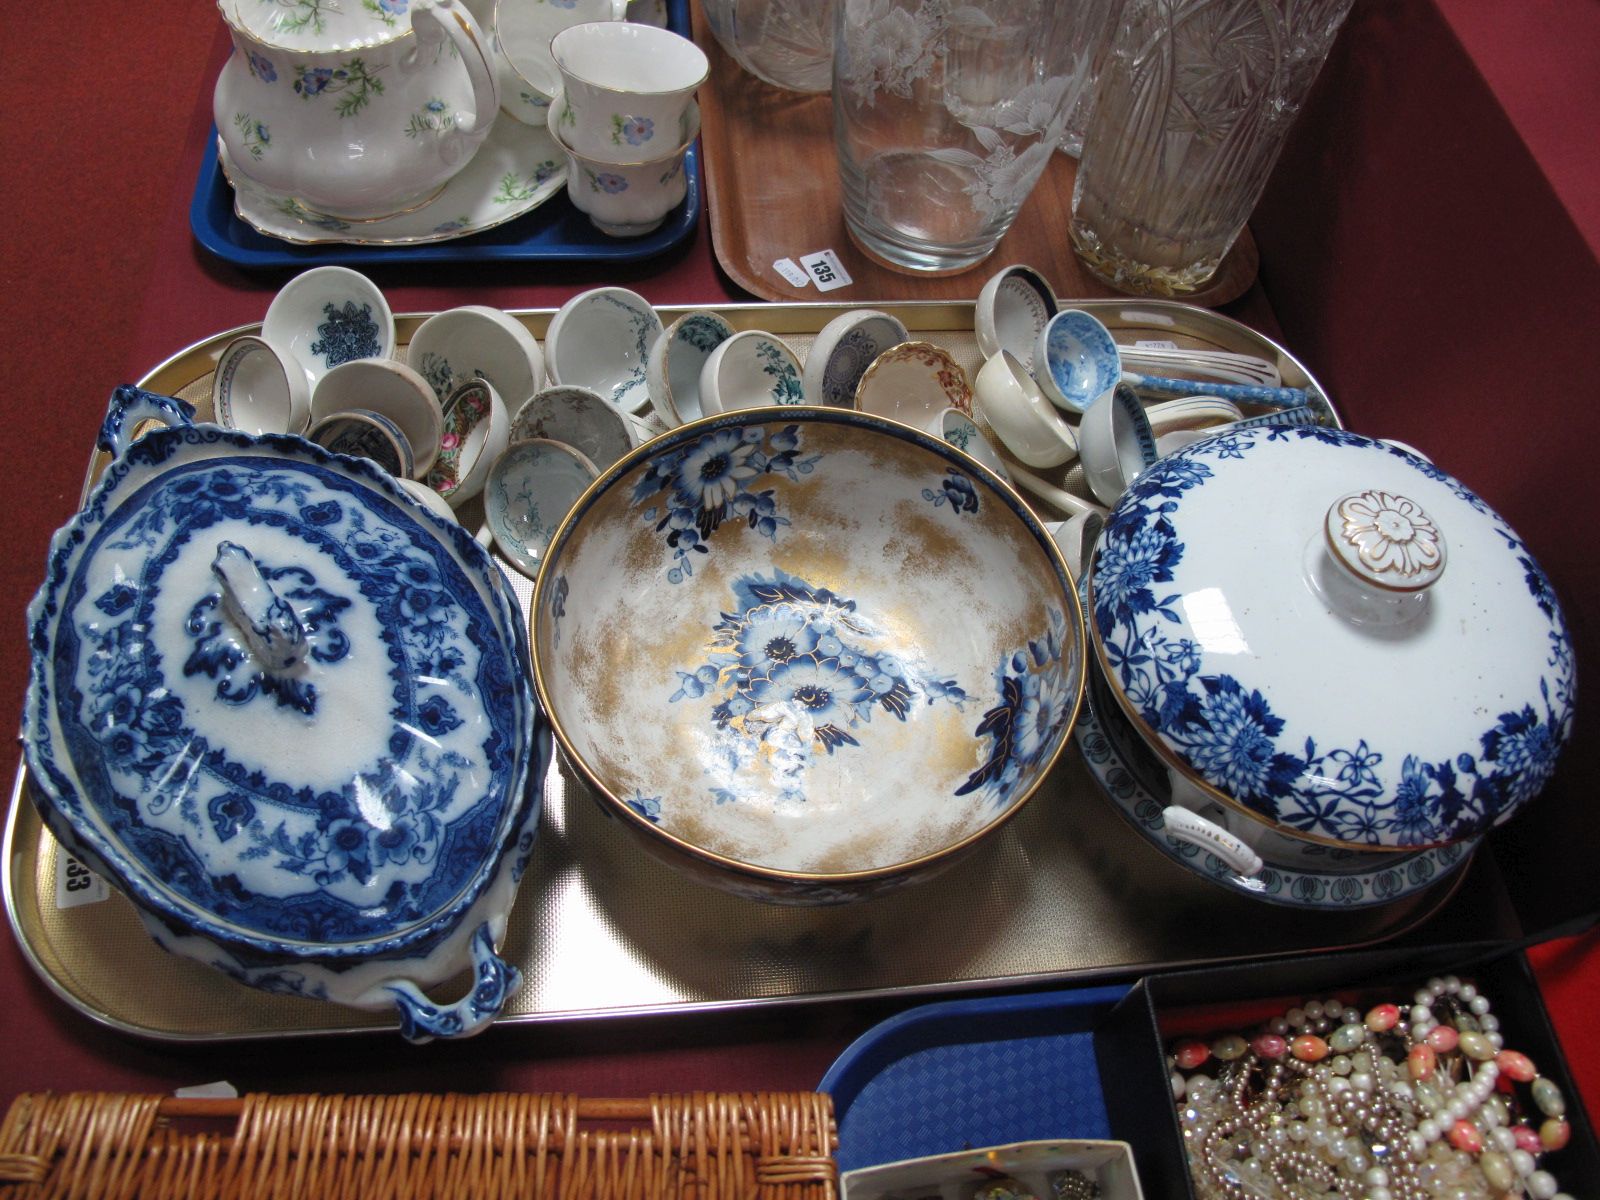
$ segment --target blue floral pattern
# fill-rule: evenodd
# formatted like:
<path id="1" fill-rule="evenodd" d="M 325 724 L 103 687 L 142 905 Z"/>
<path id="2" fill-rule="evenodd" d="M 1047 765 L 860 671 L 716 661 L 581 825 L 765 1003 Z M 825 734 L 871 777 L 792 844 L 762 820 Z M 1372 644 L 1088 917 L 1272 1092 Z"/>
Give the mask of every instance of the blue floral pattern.
<path id="1" fill-rule="evenodd" d="M 1118 810 L 1150 842 L 1173 861 L 1228 889 L 1282 906 L 1322 910 L 1356 909 L 1387 903 L 1419 891 L 1448 876 L 1468 860 L 1476 843 L 1470 841 L 1418 851 L 1413 855 L 1385 855 L 1382 862 L 1363 868 L 1352 865 L 1353 851 L 1332 847 L 1308 847 L 1305 855 L 1293 865 L 1267 865 L 1258 875 L 1243 877 L 1219 857 L 1167 833 L 1164 810 L 1172 797 L 1147 788 L 1134 764 L 1154 758 L 1105 691 L 1102 679 L 1091 679 L 1088 699 L 1073 730 L 1088 770 Z"/>
<path id="2" fill-rule="evenodd" d="M 323 306 L 324 320 L 316 326 L 318 338 L 309 345 L 310 352 L 320 356 L 328 368 L 348 361 L 379 356 L 381 352 L 379 327 L 369 304 L 346 300 L 342 306 L 330 301 Z"/>
<path id="3" fill-rule="evenodd" d="M 641 146 L 654 138 L 654 123 L 650 118 L 620 114 L 612 114 L 612 142 L 617 145 L 627 144 L 633 146 Z"/>
<path id="4" fill-rule="evenodd" d="M 1273 440 L 1315 439 L 1332 444 L 1373 445 L 1368 439 L 1339 430 L 1305 426 L 1253 429 L 1217 436 L 1162 460 L 1138 480 L 1108 521 L 1099 543 L 1094 573 L 1093 613 L 1107 666 L 1144 723 L 1158 734 L 1199 777 L 1268 820 L 1309 835 L 1354 844 L 1422 845 L 1450 841 L 1481 831 L 1543 788 L 1570 729 L 1575 677 L 1571 646 L 1548 582 L 1520 541 L 1501 522 L 1496 528 L 1523 567 L 1529 592 L 1552 626 L 1540 703 L 1503 713 L 1480 735 L 1476 749 L 1441 762 L 1406 756 L 1398 766 L 1398 787 L 1385 786 L 1376 768 L 1384 756 L 1362 738 L 1354 746 L 1321 746 L 1311 736 L 1294 745 L 1284 739 L 1285 721 L 1268 696 L 1228 674 L 1202 675 L 1202 651 L 1196 640 L 1173 633 L 1183 627 L 1178 592 L 1168 588 L 1186 551 L 1171 519 L 1179 497 L 1214 477 L 1208 460 L 1238 458 Z M 1486 514 L 1483 502 L 1462 485 L 1399 448 L 1388 448 Z"/>
<path id="5" fill-rule="evenodd" d="M 922 489 L 922 496 L 937 508 L 948 502 L 955 513 L 975 514 L 979 512 L 979 501 L 977 491 L 970 479 L 963 474 L 952 469 L 948 472 L 939 491 L 928 488 Z"/>
<path id="6" fill-rule="evenodd" d="M 994 672 L 1000 703 L 987 711 L 976 728 L 977 737 L 989 740 L 989 756 L 957 792 L 959 796 L 987 789 L 997 808 L 1009 803 L 1024 780 L 1033 781 L 1063 742 L 1076 708 L 1077 694 L 1062 659 L 1067 637 L 1066 617 L 1059 609 L 1050 610 L 1051 629 L 1006 657 Z"/>
<path id="7" fill-rule="evenodd" d="M 56 713 L 76 765 L 98 763 L 97 812 L 118 850 L 91 849 L 129 887 L 121 855 L 189 907 L 187 921 L 230 946 L 241 964 L 273 958 L 269 945 L 321 943 L 332 957 L 343 943 L 371 946 L 374 938 L 445 936 L 437 915 L 470 899 L 518 800 L 527 762 L 531 693 L 502 637 L 517 637 L 513 601 L 491 590 L 492 605 L 441 544 L 407 534 L 400 501 L 324 456 L 297 451 L 264 474 L 225 456 L 168 462 L 185 445 L 251 445 L 255 439 L 204 426 L 143 438 L 112 464 L 78 521 L 88 532 L 55 552 L 49 605 L 40 599 L 32 613 L 35 646 L 53 620 L 53 654 L 36 662 L 30 700 Z M 350 655 L 345 626 L 358 608 L 365 628 L 379 629 L 388 693 L 372 699 L 393 724 L 375 731 L 370 760 L 354 763 L 343 786 L 322 781 L 316 765 L 256 760 L 252 744 L 222 735 L 230 710 L 313 711 L 320 699 L 306 683 L 275 685 L 243 659 L 209 591 L 186 604 L 188 657 L 169 663 L 156 608 L 182 596 L 194 574 L 185 564 L 239 528 L 272 545 L 287 539 L 306 547 L 300 558 L 339 566 L 325 582 L 304 566 L 260 566 L 306 629 L 318 680 L 334 681 Z M 29 745 L 30 768 L 50 791 L 44 812 L 82 807 L 75 780 L 35 738 Z M 93 585 L 85 566 L 103 552 L 143 562 L 137 589 L 122 581 Z M 165 468 L 135 503 L 104 507 L 129 472 Z M 197 914 L 213 914 L 227 926 L 211 929 Z"/>
<path id="8" fill-rule="evenodd" d="M 780 475 L 796 482 L 813 471 L 818 456 L 802 457 L 800 427 L 789 425 L 769 434 L 765 427 L 751 426 L 714 431 L 652 460 L 633 487 L 633 504 L 646 506 L 642 516 L 666 535 L 667 545 L 674 551 L 675 565 L 668 570 L 668 580 L 676 584 L 693 574 L 693 556 L 710 553 L 710 542 L 717 529 L 729 518 L 741 518 L 764 536 L 775 541 L 778 529 L 791 523 L 779 513 L 774 488 L 754 489 L 766 475 Z"/>
<path id="9" fill-rule="evenodd" d="M 670 704 L 712 698 L 709 720 L 729 738 L 728 753 L 735 764 L 764 754 L 786 780 L 784 799 L 804 802 L 803 770 L 814 755 L 860 745 L 859 736 L 877 711 L 904 722 L 913 704 L 946 701 L 961 707 L 967 696 L 953 679 L 942 679 L 875 647 L 885 641 L 883 633 L 858 608 L 856 602 L 776 569 L 769 575 L 746 575 L 733 582 L 734 604 L 712 629 L 709 657 L 694 673 L 680 671 Z M 737 799 L 729 793 L 716 797 L 727 803 Z"/>

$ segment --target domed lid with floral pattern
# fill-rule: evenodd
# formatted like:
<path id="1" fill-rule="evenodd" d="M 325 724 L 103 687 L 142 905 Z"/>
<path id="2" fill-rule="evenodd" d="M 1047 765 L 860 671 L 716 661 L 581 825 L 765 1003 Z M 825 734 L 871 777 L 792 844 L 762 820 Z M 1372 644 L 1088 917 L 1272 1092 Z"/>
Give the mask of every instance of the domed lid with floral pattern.
<path id="1" fill-rule="evenodd" d="M 1271 427 L 1214 435 L 1162 460 L 1136 481 L 1107 520 L 1090 572 L 1091 624 L 1101 666 L 1123 708 L 1165 761 L 1214 797 L 1292 835 L 1326 843 L 1399 849 L 1459 842 L 1501 822 L 1545 785 L 1572 725 L 1576 670 L 1568 629 L 1546 577 L 1516 534 L 1470 489 L 1405 449 L 1339 430 Z"/>
<path id="2" fill-rule="evenodd" d="M 435 521 L 369 462 L 330 455 L 296 437 L 250 436 L 187 421 L 171 399 L 120 388 L 103 444 L 119 451 L 79 514 L 54 539 L 47 578 L 29 612 L 33 660 L 25 720 L 27 760 L 40 806 L 52 827 L 83 849 L 146 911 L 250 955 L 343 959 L 416 950 L 446 936 L 487 883 L 522 822 L 537 716 L 518 607 L 500 572 L 465 532 Z M 128 443 L 122 428 L 156 411 L 178 423 Z"/>

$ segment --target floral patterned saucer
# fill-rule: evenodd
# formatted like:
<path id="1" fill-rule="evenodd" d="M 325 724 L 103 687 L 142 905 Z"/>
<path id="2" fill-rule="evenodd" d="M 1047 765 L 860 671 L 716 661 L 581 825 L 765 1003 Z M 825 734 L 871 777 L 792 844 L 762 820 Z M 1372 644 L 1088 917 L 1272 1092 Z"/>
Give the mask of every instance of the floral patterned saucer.
<path id="1" fill-rule="evenodd" d="M 235 210 L 239 218 L 262 234 L 290 242 L 307 244 L 394 245 L 431 243 L 467 236 L 502 224 L 535 209 L 562 191 L 566 180 L 567 162 L 546 128 L 530 126 L 502 113 L 497 117 L 488 136 L 471 161 L 430 200 L 410 210 L 375 219 L 348 220 L 311 211 L 290 195 L 268 191 L 234 169 L 222 141 L 218 141 L 219 164 L 235 192 Z"/>
<path id="2" fill-rule="evenodd" d="M 973 392 L 965 370 L 945 349 L 924 341 L 907 341 L 882 352 L 861 375 L 855 390 L 855 404 L 860 410 L 923 428 L 946 407 L 954 407 L 971 417 L 973 409 Z"/>

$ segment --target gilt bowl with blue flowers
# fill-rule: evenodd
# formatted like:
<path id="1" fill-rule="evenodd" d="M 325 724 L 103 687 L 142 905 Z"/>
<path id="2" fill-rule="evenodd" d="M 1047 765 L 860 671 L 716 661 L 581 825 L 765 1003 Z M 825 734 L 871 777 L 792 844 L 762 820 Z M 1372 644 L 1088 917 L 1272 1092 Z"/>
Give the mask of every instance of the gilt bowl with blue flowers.
<path id="1" fill-rule="evenodd" d="M 798 406 L 742 410 L 688 424 L 637 449 L 598 479 L 555 535 L 538 579 L 531 618 L 536 687 L 565 753 L 606 808 L 635 832 L 643 849 L 715 886 L 771 902 L 822 903 L 853 899 L 928 876 L 997 832 L 1034 793 L 1061 753 L 1083 697 L 1085 645 L 1073 581 L 1053 541 L 1009 487 L 975 461 L 920 431 L 853 410 Z"/>

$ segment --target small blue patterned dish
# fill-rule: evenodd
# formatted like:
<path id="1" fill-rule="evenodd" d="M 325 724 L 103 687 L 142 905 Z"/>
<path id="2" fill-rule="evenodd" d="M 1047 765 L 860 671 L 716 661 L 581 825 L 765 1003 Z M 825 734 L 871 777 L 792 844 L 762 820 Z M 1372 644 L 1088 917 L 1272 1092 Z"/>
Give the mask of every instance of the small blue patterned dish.
<path id="1" fill-rule="evenodd" d="M 365 275 L 338 265 L 308 269 L 291 279 L 273 298 L 263 319 L 261 337 L 286 352 L 304 369 L 310 387 L 314 390 L 319 379 L 335 366 L 355 359 L 392 357 L 396 343 L 395 324 L 391 309 L 381 291 Z"/>
<path id="2" fill-rule="evenodd" d="M 484 517 L 494 542 L 514 567 L 531 577 L 537 575 L 551 537 L 579 497 L 600 472 L 581 451 L 561 442 L 536 437 L 512 442 L 491 469 L 483 494 Z"/>
<path id="3" fill-rule="evenodd" d="M 517 602 L 501 572 L 463 529 L 437 520 L 366 460 L 333 455 L 294 435 L 253 436 L 193 422 L 188 404 L 129 387 L 116 390 L 100 443 L 114 457 L 77 515 L 53 539 L 45 581 L 29 608 L 31 663 L 23 739 L 34 799 L 52 832 L 127 895 L 158 944 L 258 988 L 394 1012 L 409 1039 L 471 1034 L 494 1018 L 520 975 L 494 952 L 534 839 L 549 740 L 523 665 L 527 648 Z M 471 968 L 475 983 L 459 1002 L 434 1003 L 422 991 Z M 167 424 L 133 441 L 132 430 L 146 418 Z"/>
<path id="4" fill-rule="evenodd" d="M 575 384 L 593 389 L 622 412 L 640 413 L 650 404 L 646 375 L 649 352 L 664 330 L 659 315 L 644 297 L 621 287 L 602 287 L 583 292 L 566 301 L 550 319 L 545 338 L 546 367 L 551 384 Z"/>
<path id="5" fill-rule="evenodd" d="M 1098 661 L 1117 703 L 1149 746 L 1200 804 L 1219 804 L 1243 824 L 1234 831 L 1269 863 L 1328 847 L 1393 854 L 1467 842 L 1506 820 L 1543 788 L 1572 729 L 1576 685 L 1573 646 L 1559 602 L 1525 544 L 1474 492 L 1406 449 L 1321 426 L 1227 428 L 1158 461 L 1134 481 L 1108 518 L 1088 573 L 1090 626 Z"/>
<path id="6" fill-rule="evenodd" d="M 884 352 L 909 340 L 910 336 L 904 323 L 890 314 L 870 309 L 852 309 L 829 321 L 817 334 L 806 357 L 802 380 L 805 394 L 812 403 L 849 408 L 855 406 L 857 386 L 869 367 Z"/>
<path id="7" fill-rule="evenodd" d="M 856 899 L 928 877 L 996 833 L 1033 794 L 1065 746 L 1083 690 L 1084 656 L 1079 603 L 1060 552 L 1023 503 L 990 471 L 926 432 L 853 410 L 800 406 L 742 410 L 683 426 L 637 449 L 606 472 L 581 499 L 548 548 L 535 591 L 532 621 L 536 686 L 567 756 L 646 851 L 714 886 L 768 901 L 814 904 Z"/>

